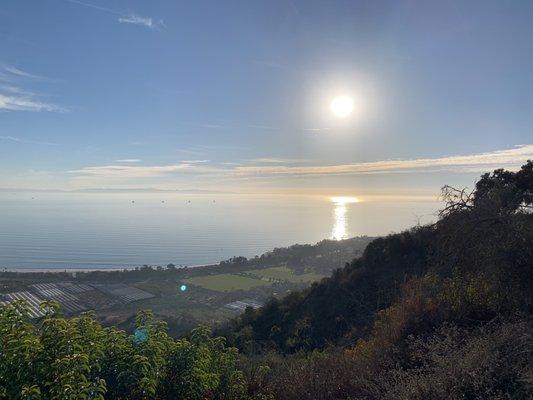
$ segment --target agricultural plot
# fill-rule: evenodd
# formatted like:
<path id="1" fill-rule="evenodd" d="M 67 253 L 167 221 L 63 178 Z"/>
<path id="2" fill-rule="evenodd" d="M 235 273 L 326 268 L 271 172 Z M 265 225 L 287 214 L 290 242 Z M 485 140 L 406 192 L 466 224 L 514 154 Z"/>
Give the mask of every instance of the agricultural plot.
<path id="1" fill-rule="evenodd" d="M 86 308 L 79 300 L 75 295 L 66 292 L 60 288 L 57 284 L 53 283 L 46 283 L 44 284 L 35 284 L 30 286 L 34 291 L 44 298 L 54 300 L 60 303 L 61 309 L 67 312 L 72 313 L 80 312 L 86 310 Z"/>
<path id="2" fill-rule="evenodd" d="M 323 276 L 315 273 L 309 273 L 298 275 L 294 274 L 293 270 L 286 267 L 272 267 L 270 268 L 248 271 L 246 273 L 257 278 L 267 280 L 271 282 L 275 282 L 284 281 L 294 283 L 300 283 L 317 281 L 323 278 Z"/>
<path id="3" fill-rule="evenodd" d="M 35 294 L 31 293 L 27 291 L 21 291 L 19 292 L 9 293 L 2 296 L 4 300 L 0 299 L 0 305 L 2 306 L 7 305 L 13 301 L 18 300 L 25 300 L 28 306 L 28 311 L 31 318 L 38 318 L 44 316 L 44 311 L 40 308 L 40 304 L 44 299 Z"/>
<path id="4" fill-rule="evenodd" d="M 206 289 L 222 292 L 225 292 L 239 290 L 249 290 L 255 287 L 270 285 L 270 282 L 246 276 L 229 274 L 219 274 L 215 275 L 212 275 L 193 277 L 186 280 L 187 283 L 205 288 Z"/>
<path id="5" fill-rule="evenodd" d="M 251 307 L 255 309 L 260 308 L 263 304 L 253 299 L 245 299 L 241 300 L 235 301 L 234 302 L 226 304 L 226 307 L 232 310 L 240 312 L 244 311 L 247 307 Z"/>
<path id="6" fill-rule="evenodd" d="M 128 303 L 136 301 L 156 297 L 150 293 L 135 287 L 129 286 L 122 284 L 99 284 L 93 286 L 105 293 L 117 298 L 123 302 Z"/>
<path id="7" fill-rule="evenodd" d="M 94 290 L 94 288 L 89 285 L 85 284 L 74 284 L 70 282 L 58 282 L 57 285 L 66 291 L 70 293 L 76 294 L 83 293 Z"/>

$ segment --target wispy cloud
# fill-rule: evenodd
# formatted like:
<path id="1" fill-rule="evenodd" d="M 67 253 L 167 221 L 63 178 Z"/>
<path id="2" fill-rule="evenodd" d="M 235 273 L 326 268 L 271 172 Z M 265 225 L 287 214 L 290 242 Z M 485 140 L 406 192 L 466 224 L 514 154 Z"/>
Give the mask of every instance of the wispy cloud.
<path id="1" fill-rule="evenodd" d="M 18 137 L 10 136 L 0 136 L 0 140 L 10 141 L 13 142 L 26 144 L 30 144 L 45 145 L 54 146 L 59 145 L 56 143 L 49 142 L 43 141 L 38 141 L 26 139 Z"/>
<path id="2" fill-rule="evenodd" d="M 389 160 L 370 162 L 331 165 L 297 166 L 266 166 L 246 165 L 235 168 L 236 173 L 244 175 L 342 175 L 376 173 L 421 172 L 449 171 L 468 172 L 479 172 L 501 167 L 511 168 L 520 166 L 529 159 L 533 159 L 533 145 L 522 145 L 511 149 L 467 155 L 452 156 L 437 158 L 429 158 L 398 160 Z"/>
<path id="3" fill-rule="evenodd" d="M 121 23 L 132 24 L 137 25 L 141 25 L 152 29 L 165 27 L 164 22 L 161 20 L 156 22 L 150 17 L 144 17 L 133 14 L 129 14 L 128 16 L 118 18 L 118 22 Z"/>
<path id="4" fill-rule="evenodd" d="M 168 165 L 141 166 L 121 165 L 115 165 L 97 166 L 85 167 L 80 169 L 67 171 L 70 174 L 96 178 L 111 179 L 115 178 L 120 179 L 127 179 L 152 178 L 166 176 L 176 174 L 197 174 L 218 172 L 218 169 L 189 163 L 181 162 L 183 163 Z"/>
<path id="5" fill-rule="evenodd" d="M 281 177 L 346 175 L 411 173 L 446 171 L 463 172 L 483 172 L 498 168 L 516 169 L 529 159 L 533 159 L 533 145 L 524 145 L 509 149 L 468 155 L 446 156 L 448 157 L 376 161 L 370 162 L 330 165 L 256 165 L 259 159 L 253 160 L 251 164 L 241 164 L 229 162 L 207 165 L 201 160 L 183 161 L 177 164 L 148 166 L 114 165 L 87 167 L 67 172 L 78 177 L 91 178 L 91 183 L 98 181 L 114 181 L 118 182 L 143 178 L 165 178 L 185 176 L 191 176 L 195 179 L 201 177 L 232 179 L 248 179 Z M 266 158 L 262 160 L 281 161 L 273 158 Z"/>
<path id="6" fill-rule="evenodd" d="M 325 131 L 329 131 L 332 129 L 328 127 L 310 127 L 308 128 L 303 128 L 303 131 L 314 133 L 325 132 Z"/>
<path id="7" fill-rule="evenodd" d="M 122 24 L 130 24 L 143 26 L 152 29 L 158 29 L 166 27 L 163 20 L 156 21 L 151 17 L 147 17 L 139 15 L 135 13 L 129 12 L 123 12 L 105 7 L 101 6 L 95 4 L 77 0 L 66 0 L 66 1 L 86 7 L 105 12 L 110 14 L 119 16 L 117 21 Z"/>
<path id="8" fill-rule="evenodd" d="M 39 112 L 43 111 L 52 112 L 65 112 L 66 109 L 57 105 L 36 100 L 30 97 L 25 97 L 21 96 L 4 94 L 0 93 L 0 110 L 11 111 L 35 111 Z"/>
<path id="9" fill-rule="evenodd" d="M 249 160 L 251 162 L 259 163 L 272 164 L 291 164 L 304 162 L 309 160 L 301 159 L 282 158 L 268 157 L 265 157 L 261 158 L 257 158 Z"/>
<path id="10" fill-rule="evenodd" d="M 12 66 L 3 65 L 0 69 L 0 111 L 19 111 L 50 112 L 67 112 L 66 108 L 43 100 L 42 96 L 19 86 L 29 80 L 49 80 L 51 79 L 32 74 Z"/>
<path id="11" fill-rule="evenodd" d="M 13 66 L 6 65 L 8 66 L 4 66 L 4 71 L 5 71 L 11 74 L 19 77 L 32 79 L 35 80 L 49 81 L 53 81 L 53 79 L 46 77 L 29 73 Z"/>
<path id="12" fill-rule="evenodd" d="M 118 159 L 114 161 L 116 162 L 125 163 L 137 163 L 143 161 L 139 159 Z"/>
<path id="13" fill-rule="evenodd" d="M 68 171 L 69 174 L 102 177 L 135 178 L 159 176 L 176 172 L 188 168 L 188 165 L 184 164 L 182 165 L 150 166 L 136 166 L 114 165 L 101 166 L 85 167 L 81 169 Z"/>
<path id="14" fill-rule="evenodd" d="M 208 163 L 211 161 L 209 160 L 183 160 L 182 163 L 189 164 L 199 164 Z"/>

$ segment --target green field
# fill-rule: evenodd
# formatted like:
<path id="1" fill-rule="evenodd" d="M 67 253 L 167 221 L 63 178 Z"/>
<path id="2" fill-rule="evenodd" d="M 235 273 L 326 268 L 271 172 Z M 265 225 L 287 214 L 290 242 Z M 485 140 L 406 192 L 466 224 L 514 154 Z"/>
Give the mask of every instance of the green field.
<path id="1" fill-rule="evenodd" d="M 259 278 L 263 278 L 284 281 L 295 283 L 310 282 L 317 281 L 324 277 L 323 276 L 315 273 L 308 273 L 299 275 L 295 275 L 293 271 L 286 267 L 273 267 L 264 269 L 248 271 L 245 273 L 255 276 Z"/>
<path id="2" fill-rule="evenodd" d="M 202 287 L 208 289 L 223 292 L 238 290 L 249 290 L 254 287 L 261 286 L 266 286 L 271 284 L 270 282 L 245 276 L 229 274 L 220 274 L 216 275 L 199 276 L 187 279 L 186 281 L 190 284 Z"/>

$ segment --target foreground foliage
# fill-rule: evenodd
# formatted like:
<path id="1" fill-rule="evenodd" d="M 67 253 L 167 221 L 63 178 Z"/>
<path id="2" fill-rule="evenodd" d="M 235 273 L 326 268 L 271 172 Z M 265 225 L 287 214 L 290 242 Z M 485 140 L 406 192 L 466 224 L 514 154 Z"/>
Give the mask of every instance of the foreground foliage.
<path id="1" fill-rule="evenodd" d="M 48 313 L 37 327 L 29 323 L 24 303 L 16 303 L 0 309 L 0 398 L 7 399 L 140 399 L 240 399 L 244 397 L 245 388 L 242 375 L 235 367 L 237 354 L 236 349 L 226 347 L 223 338 L 212 338 L 206 328 L 198 328 L 192 331 L 188 339 L 175 340 L 168 336 L 163 322 L 155 321 L 149 312 L 140 312 L 137 318 L 135 334 L 128 335 L 113 328 L 103 328 L 90 313 L 68 320 L 58 315 L 57 304 L 51 303 L 42 304 Z"/>

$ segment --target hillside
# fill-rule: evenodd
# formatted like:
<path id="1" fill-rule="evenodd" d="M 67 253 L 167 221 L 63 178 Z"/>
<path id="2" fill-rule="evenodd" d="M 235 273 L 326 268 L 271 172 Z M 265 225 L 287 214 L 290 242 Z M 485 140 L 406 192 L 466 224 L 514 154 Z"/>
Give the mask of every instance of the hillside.
<path id="1" fill-rule="evenodd" d="M 321 348 L 327 345 L 344 345 L 353 343 L 368 334 L 380 310 L 384 310 L 401 300 L 403 295 L 414 286 L 419 286 L 430 278 L 435 281 L 433 290 L 445 291 L 447 296 L 452 296 L 445 288 L 456 291 L 455 296 L 464 296 L 474 289 L 486 291 L 475 294 L 495 304 L 479 304 L 480 310 L 463 316 L 455 315 L 453 319 L 475 318 L 479 320 L 490 320 L 505 310 L 529 312 L 531 307 L 533 236 L 531 205 L 533 179 L 530 162 L 517 173 L 497 171 L 492 175 L 484 175 L 477 184 L 475 192 L 469 193 L 448 187 L 444 189 L 447 204 L 437 224 L 413 228 L 408 231 L 375 240 L 368 245 L 362 256 L 334 272 L 332 276 L 312 285 L 310 289 L 294 293 L 281 300 L 273 299 L 261 310 L 248 309 L 228 334 L 231 342 L 241 347 L 250 339 L 266 347 L 288 352 L 303 349 Z M 464 301 L 468 299 L 450 298 L 439 306 L 452 307 L 451 301 Z"/>
<path id="2" fill-rule="evenodd" d="M 531 374 L 533 275 L 533 163 L 529 162 L 517 173 L 501 170 L 483 175 L 472 192 L 443 187 L 446 204 L 437 223 L 375 240 L 368 245 L 363 255 L 306 290 L 289 295 L 280 301 L 273 299 L 260 310 L 249 309 L 237 320 L 219 332 L 248 355 L 248 363 L 264 359 L 273 372 L 264 379 L 256 379 L 256 386 L 280 399 L 433 399 L 466 398 L 479 399 L 528 398 L 532 395 Z"/>
<path id="3" fill-rule="evenodd" d="M 443 192 L 446 204 L 437 223 L 372 241 L 361 256 L 309 288 L 291 293 L 281 299 L 272 298 L 265 306 L 255 310 L 250 307 L 239 317 L 218 328 L 214 338 L 203 328 L 194 329 L 185 339 L 174 340 L 166 332 L 165 324 L 154 319 L 150 313 L 140 312 L 132 335 L 110 328 L 102 328 L 90 314 L 71 319 L 61 317 L 54 302 L 43 303 L 44 318 L 36 325 L 29 323 L 23 304 L 15 302 L 0 309 L 0 399 L 23 399 L 309 399 L 529 399 L 533 394 L 532 377 L 533 233 L 533 164 L 531 160 L 517 172 L 499 170 L 483 175 L 472 192 L 445 187 Z M 232 260 L 230 272 L 249 260 Z"/>

